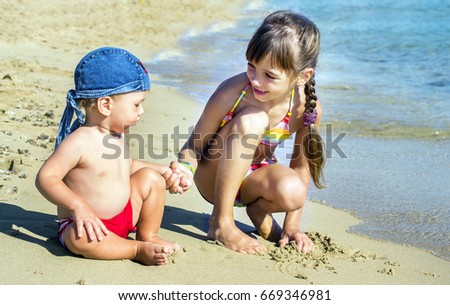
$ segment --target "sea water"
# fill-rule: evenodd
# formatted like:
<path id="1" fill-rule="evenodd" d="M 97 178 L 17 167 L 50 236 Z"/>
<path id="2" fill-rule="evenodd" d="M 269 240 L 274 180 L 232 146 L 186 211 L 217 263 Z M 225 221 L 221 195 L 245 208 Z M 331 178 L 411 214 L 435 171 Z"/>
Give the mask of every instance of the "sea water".
<path id="1" fill-rule="evenodd" d="M 154 83 L 174 87 L 204 104 L 221 81 L 246 69 L 245 50 L 250 37 L 265 15 L 273 10 L 292 9 L 303 13 L 316 23 L 321 31 L 321 52 L 316 73 L 316 89 L 324 109 L 321 132 L 327 147 L 327 159 L 325 170 L 326 189 L 310 188 L 309 198 L 339 208 L 351 211 L 364 221 L 349 231 L 378 239 L 419 247 L 446 259 L 450 259 L 450 21 L 450 1 L 420 0 L 398 1 L 390 0 L 331 1 L 270 0 L 266 1 L 250 1 L 236 17 L 235 23 L 217 23 L 200 35 L 188 32 L 180 41 L 180 52 L 172 54 L 161 52 L 149 65 L 156 79 Z M 276 153 L 284 164 L 288 162 L 292 141 L 287 141 Z"/>

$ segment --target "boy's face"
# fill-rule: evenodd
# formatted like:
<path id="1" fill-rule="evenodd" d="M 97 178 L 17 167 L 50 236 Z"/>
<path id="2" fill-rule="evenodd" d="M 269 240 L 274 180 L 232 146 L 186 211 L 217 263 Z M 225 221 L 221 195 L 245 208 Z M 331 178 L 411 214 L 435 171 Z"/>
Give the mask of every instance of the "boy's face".
<path id="1" fill-rule="evenodd" d="M 121 130 L 125 131 L 131 126 L 135 126 L 137 123 L 140 117 L 144 112 L 143 105 L 144 100 L 147 98 L 149 91 L 136 91 L 138 92 L 133 92 L 115 95 L 111 96 L 113 102 L 113 106 L 112 111 L 110 116 L 116 129 L 113 130 Z"/>

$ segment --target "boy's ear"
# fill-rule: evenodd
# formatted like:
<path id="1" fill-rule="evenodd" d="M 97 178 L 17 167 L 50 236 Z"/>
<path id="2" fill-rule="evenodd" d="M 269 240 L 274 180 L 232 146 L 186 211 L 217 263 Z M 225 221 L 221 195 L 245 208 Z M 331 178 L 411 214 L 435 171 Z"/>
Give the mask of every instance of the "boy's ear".
<path id="1" fill-rule="evenodd" d="M 112 104 L 113 100 L 108 96 L 104 96 L 106 97 L 102 97 L 98 98 L 97 103 L 97 108 L 100 113 L 106 116 L 108 116 L 111 114 L 112 108 L 113 107 Z"/>

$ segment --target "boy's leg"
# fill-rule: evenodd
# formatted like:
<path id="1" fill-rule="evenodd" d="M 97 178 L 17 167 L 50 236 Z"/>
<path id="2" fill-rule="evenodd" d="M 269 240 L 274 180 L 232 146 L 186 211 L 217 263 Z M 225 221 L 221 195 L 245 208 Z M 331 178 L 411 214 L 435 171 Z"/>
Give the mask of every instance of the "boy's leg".
<path id="1" fill-rule="evenodd" d="M 161 175 L 156 171 L 150 168 L 143 168 L 135 172 L 131 177 L 131 201 L 133 208 L 133 224 L 137 226 L 136 239 L 139 241 L 143 241 L 152 243 L 158 245 L 170 247 L 174 252 L 180 249 L 180 245 L 164 240 L 158 236 L 158 232 L 161 226 L 166 198 L 166 186 L 165 181 Z"/>
<path id="2" fill-rule="evenodd" d="M 75 223 L 71 223 L 64 232 L 64 240 L 67 247 L 72 253 L 88 258 L 106 260 L 129 259 L 134 260 L 146 265 L 158 265 L 167 264 L 168 259 L 167 256 L 170 251 L 169 247 L 165 247 L 158 245 L 154 245 L 150 243 L 139 241 L 125 239 L 118 236 L 111 232 L 103 238 L 100 242 L 96 240 L 91 241 L 87 236 L 86 231 L 80 239 L 76 233 L 76 227 Z"/>

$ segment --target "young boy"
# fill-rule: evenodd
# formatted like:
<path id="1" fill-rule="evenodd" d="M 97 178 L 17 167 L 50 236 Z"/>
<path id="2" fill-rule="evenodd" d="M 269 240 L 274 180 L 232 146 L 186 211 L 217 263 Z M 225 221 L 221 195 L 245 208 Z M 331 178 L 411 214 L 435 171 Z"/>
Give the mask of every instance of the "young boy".
<path id="1" fill-rule="evenodd" d="M 56 205 L 59 222 L 58 236 L 61 244 L 75 254 L 94 259 L 131 259 L 146 265 L 159 265 L 167 263 L 169 254 L 179 249 L 179 245 L 167 241 L 158 237 L 157 233 L 161 225 L 164 209 L 166 191 L 179 177 L 167 166 L 157 165 L 127 158 L 127 144 L 124 138 L 124 132 L 131 126 L 135 125 L 144 111 L 142 105 L 148 94 L 150 79 L 142 63 L 126 50 L 116 48 L 106 47 L 89 52 L 77 65 L 74 76 L 75 90 L 68 91 L 67 104 L 59 128 L 54 152 L 42 166 L 36 178 L 36 187 L 48 200 Z M 128 234 L 136 229 L 136 240 L 127 239 Z M 85 109 L 86 117 L 80 109 L 82 105 Z M 77 118 L 73 124 L 72 119 L 74 112 Z"/>

